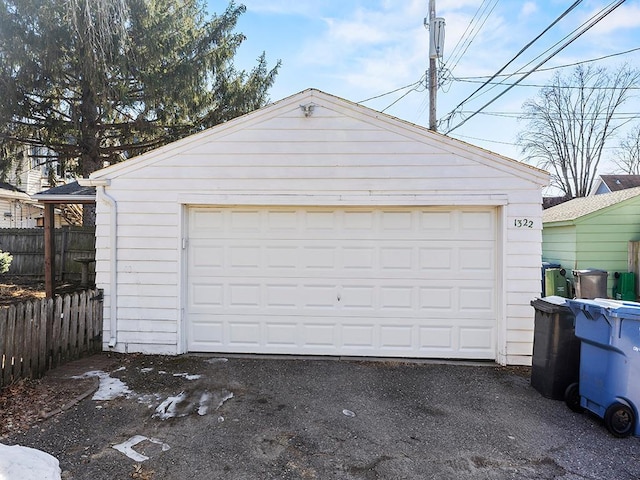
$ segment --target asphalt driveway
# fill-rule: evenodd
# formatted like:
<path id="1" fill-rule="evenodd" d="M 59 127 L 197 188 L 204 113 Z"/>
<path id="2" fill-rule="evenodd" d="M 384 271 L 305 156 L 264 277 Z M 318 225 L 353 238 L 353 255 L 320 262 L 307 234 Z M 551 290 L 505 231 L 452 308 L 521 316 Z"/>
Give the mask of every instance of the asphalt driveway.
<path id="1" fill-rule="evenodd" d="M 483 479 L 640 479 L 640 438 L 616 439 L 609 434 L 597 417 L 570 412 L 562 402 L 546 399 L 530 386 L 528 370 L 487 365 L 416 363 L 314 359 L 222 358 L 207 356 L 162 357 L 133 355 L 108 357 L 98 356 L 59 370 L 55 375 L 90 374 L 100 386 L 93 400 L 92 396 L 24 433 L 3 441 L 44 450 L 59 459 L 64 479 L 85 480 L 142 479 Z"/>

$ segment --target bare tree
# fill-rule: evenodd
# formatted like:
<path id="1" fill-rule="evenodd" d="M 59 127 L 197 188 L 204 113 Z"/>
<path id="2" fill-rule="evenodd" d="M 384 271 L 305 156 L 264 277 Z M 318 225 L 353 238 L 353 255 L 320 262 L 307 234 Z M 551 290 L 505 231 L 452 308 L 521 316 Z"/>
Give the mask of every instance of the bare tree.
<path id="1" fill-rule="evenodd" d="M 639 125 L 629 132 L 625 138 L 620 141 L 619 149 L 617 153 L 619 156 L 613 161 L 624 173 L 631 175 L 640 175 L 640 125 Z"/>
<path id="2" fill-rule="evenodd" d="M 557 73 L 549 84 L 540 90 L 537 98 L 526 101 L 523 107 L 525 117 L 528 121 L 527 129 L 520 134 L 518 141 L 527 160 L 550 172 L 552 185 L 560 189 L 566 196 L 573 197 L 587 196 L 592 187 L 605 145 L 623 124 L 615 119 L 615 113 L 630 98 L 631 89 L 640 79 L 640 72 L 623 65 L 613 72 L 600 68 L 578 65 L 568 77 Z"/>

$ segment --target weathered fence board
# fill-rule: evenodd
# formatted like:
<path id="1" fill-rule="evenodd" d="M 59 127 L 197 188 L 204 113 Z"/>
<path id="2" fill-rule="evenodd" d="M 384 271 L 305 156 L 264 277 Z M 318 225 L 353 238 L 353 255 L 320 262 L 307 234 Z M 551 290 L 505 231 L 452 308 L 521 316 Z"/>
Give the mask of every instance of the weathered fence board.
<path id="1" fill-rule="evenodd" d="M 0 388 L 23 378 L 39 378 L 48 370 L 82 356 L 100 351 L 102 347 L 102 294 L 98 290 L 90 289 L 49 299 L 45 299 L 0 307 Z"/>
<path id="2" fill-rule="evenodd" d="M 11 229 L 0 229 L 0 250 L 11 253 L 13 258 L 8 275 L 26 276 L 39 278 L 44 276 L 44 230 L 40 228 L 26 229 L 15 228 Z M 78 258 L 90 258 L 95 256 L 95 227 L 67 227 L 55 229 L 55 267 L 58 280 L 76 281 L 81 279 L 82 265 L 74 260 Z M 90 277 L 94 276 L 94 265 L 89 263 Z"/>

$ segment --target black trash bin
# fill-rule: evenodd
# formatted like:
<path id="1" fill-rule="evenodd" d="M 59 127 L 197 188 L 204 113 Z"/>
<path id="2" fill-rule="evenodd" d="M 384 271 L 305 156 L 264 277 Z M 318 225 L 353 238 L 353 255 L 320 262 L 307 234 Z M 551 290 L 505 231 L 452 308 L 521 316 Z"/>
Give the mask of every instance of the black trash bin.
<path id="1" fill-rule="evenodd" d="M 575 335 L 575 316 L 566 304 L 566 299 L 558 296 L 551 296 L 533 300 L 531 304 L 535 309 L 534 339 L 531 378 L 531 385 L 544 396 L 557 400 L 564 400 L 565 391 L 569 385 L 579 381 L 580 355 L 580 341 Z"/>

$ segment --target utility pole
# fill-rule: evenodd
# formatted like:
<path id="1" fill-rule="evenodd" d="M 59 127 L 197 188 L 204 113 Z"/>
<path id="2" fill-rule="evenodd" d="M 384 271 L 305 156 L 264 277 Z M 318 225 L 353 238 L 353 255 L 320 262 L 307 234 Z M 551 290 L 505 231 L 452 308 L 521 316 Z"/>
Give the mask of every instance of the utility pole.
<path id="1" fill-rule="evenodd" d="M 429 129 L 433 131 L 437 131 L 437 116 L 436 112 L 437 100 L 437 78 L 436 59 L 442 57 L 444 42 L 444 19 L 440 17 L 436 17 L 436 11 L 435 0 L 429 0 L 429 9 L 428 22 L 425 18 L 425 24 L 429 29 L 429 61 L 428 80 L 429 102 Z"/>

